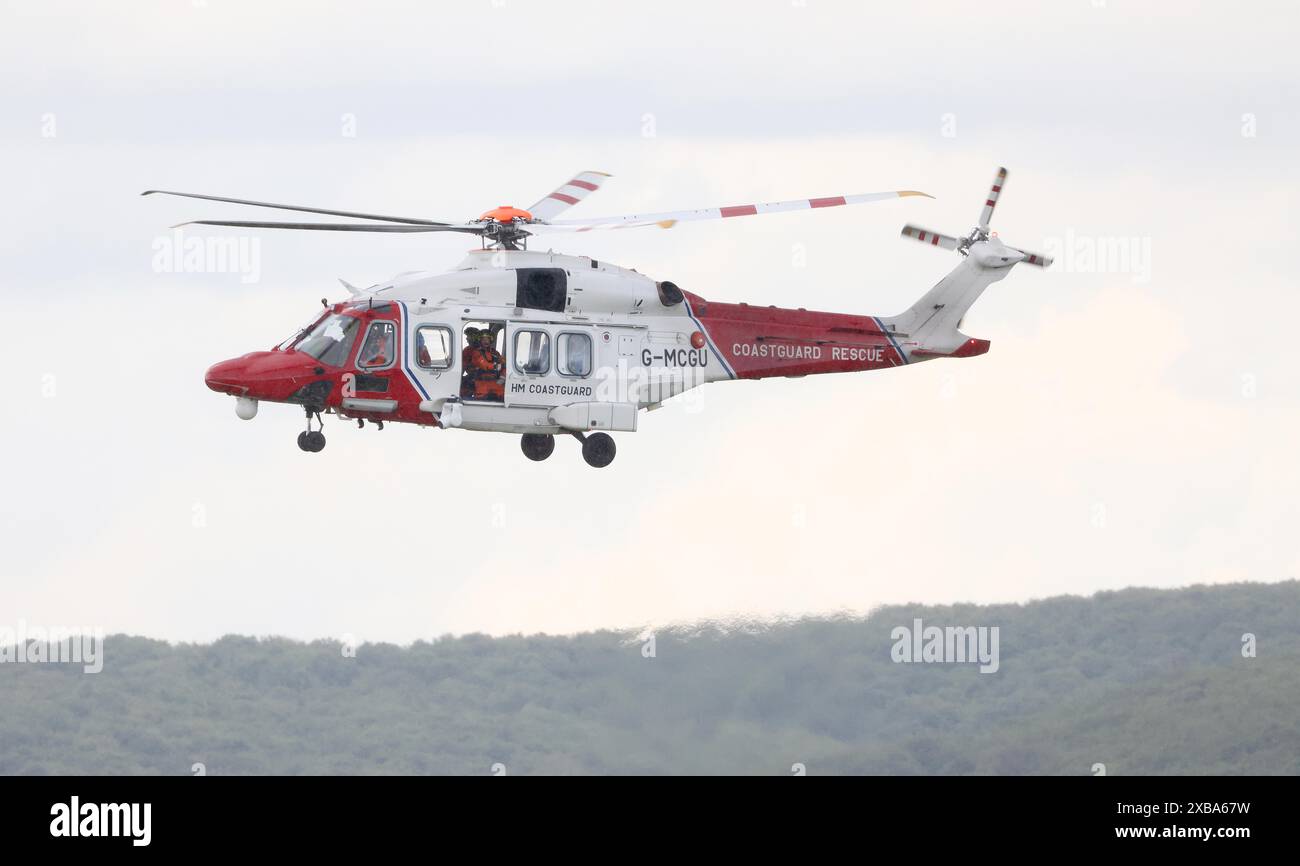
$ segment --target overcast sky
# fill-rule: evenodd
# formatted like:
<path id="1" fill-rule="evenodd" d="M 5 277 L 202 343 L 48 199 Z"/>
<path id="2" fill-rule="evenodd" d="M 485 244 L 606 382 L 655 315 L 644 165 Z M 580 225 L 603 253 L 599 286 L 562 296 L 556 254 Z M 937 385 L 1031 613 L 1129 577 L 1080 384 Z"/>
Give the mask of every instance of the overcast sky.
<path id="1" fill-rule="evenodd" d="M 1291 336 L 1300 306 L 1295 259 L 1299 85 L 1293 5 L 1106 1 L 874 4 L 817 0 L 627 4 L 469 0 L 457 3 L 276 3 L 177 0 L 120 4 L 5 2 L 0 17 L 0 72 L 7 83 L 0 119 L 0 279 L 5 311 L 4 492 L 0 502 L 0 624 L 94 626 L 176 640 L 208 640 L 229 632 L 405 641 L 452 632 L 549 632 L 866 609 L 884 603 L 1018 600 L 1128 586 L 1288 578 L 1300 571 L 1300 460 L 1295 456 L 1300 384 Z M 936 195 L 832 211 L 555 239 L 555 249 L 614 261 L 714 299 L 884 315 L 900 312 L 956 264 L 955 256 L 898 240 L 904 221 L 955 234 L 970 230 L 997 165 L 1011 170 L 993 225 L 1009 243 L 1059 254 L 1053 271 L 1018 268 L 974 307 L 962 330 L 993 342 L 989 355 L 882 372 L 712 385 L 643 417 L 608 470 L 590 470 L 569 440 L 543 465 L 525 460 L 513 435 L 327 424 L 324 453 L 298 451 L 299 410 L 268 405 L 249 423 L 201 382 L 210 363 L 277 343 L 341 293 L 336 278 L 365 285 L 402 271 L 454 267 L 468 244 L 458 237 L 258 234 L 258 277 L 159 270 L 153 245 L 182 219 L 256 217 L 246 209 L 137 195 L 154 187 L 456 220 L 504 203 L 525 206 L 584 168 L 615 175 L 571 217 L 911 188 Z M 1128 263 L 1090 260 L 1098 244 L 1132 251 Z"/>

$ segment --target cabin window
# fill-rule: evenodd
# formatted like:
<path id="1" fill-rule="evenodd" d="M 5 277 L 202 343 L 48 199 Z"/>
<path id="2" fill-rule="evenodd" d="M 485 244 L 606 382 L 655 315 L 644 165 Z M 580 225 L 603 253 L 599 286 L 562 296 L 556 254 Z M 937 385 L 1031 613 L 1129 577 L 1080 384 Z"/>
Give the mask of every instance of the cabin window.
<path id="1" fill-rule="evenodd" d="M 520 330 L 516 332 L 513 361 L 518 372 L 528 375 L 543 375 L 550 371 L 550 337 L 546 332 L 538 330 Z"/>
<path id="2" fill-rule="evenodd" d="M 387 321 L 378 321 L 371 324 L 358 356 L 357 363 L 359 367 L 370 368 L 379 368 L 391 365 L 395 359 L 396 331 L 394 323 Z"/>
<path id="3" fill-rule="evenodd" d="M 591 374 L 593 347 L 590 335 L 583 333 L 561 333 L 557 339 L 557 367 L 560 374 L 566 376 L 585 377 Z"/>
<path id="4" fill-rule="evenodd" d="M 416 334 L 416 363 L 421 368 L 438 370 L 447 369 L 452 366 L 453 356 L 452 352 L 453 334 L 450 328 L 439 326 L 425 325 L 418 328 Z"/>

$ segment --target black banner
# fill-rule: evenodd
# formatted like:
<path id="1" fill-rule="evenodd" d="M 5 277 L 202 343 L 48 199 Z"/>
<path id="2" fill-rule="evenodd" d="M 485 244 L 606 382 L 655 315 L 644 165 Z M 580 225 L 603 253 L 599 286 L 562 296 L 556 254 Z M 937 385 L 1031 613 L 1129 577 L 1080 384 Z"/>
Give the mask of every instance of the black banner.
<path id="1" fill-rule="evenodd" d="M 723 835 L 736 847 L 766 846 L 773 834 L 786 842 L 841 834 L 869 847 L 893 841 L 922 841 L 927 846 L 957 850 L 997 843 L 997 851 L 1040 850 L 1045 841 L 1059 851 L 1082 845 L 1182 853 L 1192 848 L 1223 854 L 1260 842 L 1279 844 L 1288 839 L 1298 786 L 1295 778 L 941 778 L 891 777 L 760 780 L 705 778 L 577 780 L 548 779 L 372 777 L 356 778 L 156 777 L 96 778 L 48 777 L 6 779 L 7 801 L 0 824 L 6 842 L 51 852 L 162 851 L 171 853 L 270 850 L 336 852 L 339 847 L 456 837 L 493 838 L 507 828 L 512 839 L 555 837 L 558 828 L 569 828 L 575 849 L 596 847 L 591 826 L 641 833 L 667 844 L 677 837 Z"/>

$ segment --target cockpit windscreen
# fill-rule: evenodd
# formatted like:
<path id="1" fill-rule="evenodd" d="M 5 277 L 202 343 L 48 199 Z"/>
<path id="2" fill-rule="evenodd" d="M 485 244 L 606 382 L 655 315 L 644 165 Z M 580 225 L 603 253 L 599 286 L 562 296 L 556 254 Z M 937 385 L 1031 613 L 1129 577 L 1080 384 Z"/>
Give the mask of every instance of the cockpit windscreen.
<path id="1" fill-rule="evenodd" d="M 335 314 L 323 320 L 300 342 L 294 348 L 311 356 L 325 364 L 338 367 L 345 364 L 360 328 L 360 320 L 354 316 Z"/>

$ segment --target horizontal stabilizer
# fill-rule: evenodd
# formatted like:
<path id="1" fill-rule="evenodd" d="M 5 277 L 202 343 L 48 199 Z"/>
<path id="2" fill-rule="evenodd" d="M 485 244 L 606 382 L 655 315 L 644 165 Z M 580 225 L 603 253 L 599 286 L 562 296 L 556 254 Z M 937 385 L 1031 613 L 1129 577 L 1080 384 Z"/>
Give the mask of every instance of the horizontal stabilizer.
<path id="1" fill-rule="evenodd" d="M 944 357 L 963 358 L 972 357 L 984 354 L 990 349 L 990 340 L 969 338 L 956 349 L 951 351 L 938 351 L 920 347 L 912 349 L 911 353 L 912 357 L 922 357 L 929 358 Z"/>

